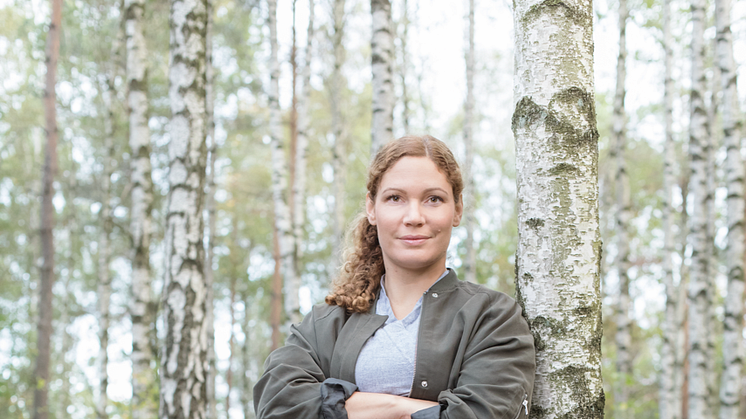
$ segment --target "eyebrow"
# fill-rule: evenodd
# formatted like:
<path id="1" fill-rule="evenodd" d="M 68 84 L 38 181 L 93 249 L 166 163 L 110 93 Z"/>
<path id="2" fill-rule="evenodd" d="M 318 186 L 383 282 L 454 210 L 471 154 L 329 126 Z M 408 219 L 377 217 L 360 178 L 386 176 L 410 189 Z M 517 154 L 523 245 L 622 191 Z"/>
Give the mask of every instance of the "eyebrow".
<path id="1" fill-rule="evenodd" d="M 448 195 L 447 191 L 439 187 L 434 187 L 432 188 L 428 188 L 424 190 L 425 195 L 426 194 L 435 191 L 441 192 L 442 193 Z M 395 187 L 389 187 L 380 192 L 382 193 L 380 194 L 384 194 L 390 191 L 406 192 L 405 191 L 405 190 Z"/>

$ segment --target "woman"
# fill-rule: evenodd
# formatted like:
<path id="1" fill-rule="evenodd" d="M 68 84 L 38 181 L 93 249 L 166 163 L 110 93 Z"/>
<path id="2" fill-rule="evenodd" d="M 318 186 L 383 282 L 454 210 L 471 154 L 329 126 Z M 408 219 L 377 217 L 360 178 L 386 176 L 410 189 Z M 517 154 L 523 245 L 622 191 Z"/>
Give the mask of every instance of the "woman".
<path id="1" fill-rule="evenodd" d="M 430 136 L 408 136 L 389 143 L 377 154 L 369 170 L 365 213 L 359 218 L 353 234 L 353 247 L 326 303 L 315 306 L 300 325 L 293 326 L 285 347 L 279 348 L 268 357 L 263 375 L 254 388 L 254 403 L 258 418 L 347 418 L 351 419 L 510 418 L 528 417 L 535 367 L 533 339 L 519 307 L 510 297 L 475 284 L 459 281 L 454 271 L 446 268 L 446 255 L 452 228 L 459 225 L 462 214 L 462 181 L 459 167 L 446 144 Z"/>

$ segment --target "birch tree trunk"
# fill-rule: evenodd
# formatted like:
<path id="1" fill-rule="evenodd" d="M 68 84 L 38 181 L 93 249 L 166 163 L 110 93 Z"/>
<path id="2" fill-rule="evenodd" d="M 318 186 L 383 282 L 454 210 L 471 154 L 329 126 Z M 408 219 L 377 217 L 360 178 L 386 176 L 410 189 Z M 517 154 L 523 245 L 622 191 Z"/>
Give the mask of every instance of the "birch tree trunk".
<path id="1" fill-rule="evenodd" d="M 205 265 L 205 281 L 207 285 L 207 301 L 208 353 L 209 375 L 207 386 L 208 411 L 210 418 L 217 418 L 217 402 L 215 392 L 217 370 L 215 349 L 214 306 L 214 278 L 213 265 L 216 230 L 216 215 L 215 194 L 216 190 L 215 171 L 215 165 L 217 146 L 215 135 L 214 106 L 215 88 L 213 62 L 213 0 L 207 0 L 206 56 L 206 86 L 205 90 L 206 98 L 207 137 L 209 146 L 208 153 L 208 168 L 206 176 L 206 200 L 205 205 L 207 212 L 207 239 Z"/>
<path id="2" fill-rule="evenodd" d="M 719 263 L 714 243 L 716 231 L 715 220 L 717 213 L 715 207 L 714 192 L 718 188 L 716 155 L 720 142 L 720 133 L 718 129 L 720 78 L 720 70 L 716 64 L 711 64 L 710 89 L 709 93 L 710 99 L 709 107 L 707 107 L 707 135 L 706 139 L 710 151 L 707 160 L 707 191 L 711 192 L 707 195 L 707 256 L 710 260 L 707 264 L 710 268 L 710 274 L 714 275 L 717 271 Z M 710 312 L 708 320 L 712 328 L 707 335 L 706 362 L 707 395 L 708 418 L 716 418 L 719 407 L 718 374 L 716 360 L 716 333 L 714 328 L 719 326 L 716 310 L 717 291 L 713 277 L 710 281 L 711 285 L 709 308 Z M 716 49 L 716 39 L 712 39 L 712 51 Z M 708 61 L 715 60 L 708 55 Z M 707 10 L 705 14 L 707 21 Z"/>
<path id="3" fill-rule="evenodd" d="M 279 99 L 279 84 L 280 70 L 278 57 L 277 24 L 276 26 L 277 0 L 268 0 L 270 37 L 271 50 L 270 55 L 270 85 L 268 91 L 268 99 L 270 111 L 270 120 L 269 127 L 271 139 L 272 163 L 272 191 L 275 214 L 275 226 L 278 231 L 282 273 L 284 288 L 284 306 L 287 322 L 298 323 L 301 319 L 298 290 L 300 286 L 298 277 L 293 262 L 293 251 L 294 247 L 290 214 L 286 196 L 288 189 L 288 173 L 284 148 Z"/>
<path id="4" fill-rule="evenodd" d="M 54 224 L 54 207 L 52 201 L 54 194 L 54 180 L 57 170 L 57 153 L 58 131 L 56 116 L 56 79 L 59 54 L 62 10 L 62 0 L 51 0 L 51 22 L 49 27 L 45 53 L 46 69 L 44 103 L 46 142 L 42 184 L 41 222 L 40 237 L 43 262 L 41 266 L 38 306 L 36 363 L 34 373 L 34 386 L 33 419 L 47 419 L 49 415 L 49 407 L 48 396 L 50 376 L 50 343 L 52 331 L 52 289 L 55 281 L 54 262 L 55 247 L 53 234 Z"/>
<path id="5" fill-rule="evenodd" d="M 372 104 L 371 159 L 377 152 L 381 146 L 393 139 L 393 113 L 394 103 L 393 80 L 393 42 L 391 4 L 390 0 L 371 0 L 372 28 L 372 89 L 373 93 Z"/>
<path id="6" fill-rule="evenodd" d="M 307 30 L 307 43 L 306 43 L 304 64 L 301 71 L 302 88 L 298 103 L 297 140 L 295 158 L 295 176 L 292 189 L 293 199 L 293 229 L 295 266 L 298 267 L 303 254 L 305 214 L 307 155 L 309 140 L 310 113 L 309 109 L 311 90 L 310 82 L 311 76 L 311 65 L 313 41 L 315 34 L 314 22 L 315 18 L 315 0 L 309 0 L 309 18 Z"/>
<path id="7" fill-rule="evenodd" d="M 114 74 L 107 77 L 106 91 L 102 92 L 106 108 L 105 121 L 105 157 L 103 161 L 103 172 L 101 180 L 101 227 L 98 246 L 98 284 L 97 288 L 99 320 L 99 341 L 98 370 L 99 384 L 96 405 L 96 415 L 98 419 L 104 419 L 108 417 L 106 410 L 108 403 L 107 391 L 108 387 L 108 347 L 109 339 L 111 287 L 110 262 L 111 257 L 110 238 L 113 227 L 113 222 L 111 212 L 111 179 L 114 163 L 114 138 L 113 120 L 114 116 L 113 99 L 116 93 L 114 86 Z M 115 46 L 115 50 L 119 48 Z"/>
<path id="8" fill-rule="evenodd" d="M 616 224 L 617 252 L 615 264 L 617 269 L 619 285 L 618 304 L 616 308 L 616 323 L 617 327 L 615 341 L 617 348 L 617 356 L 616 369 L 619 376 L 615 388 L 615 416 L 624 419 L 629 418 L 629 389 L 627 383 L 631 377 L 633 361 L 630 352 L 631 339 L 630 300 L 629 290 L 630 286 L 629 272 L 630 268 L 628 227 L 630 210 L 629 182 L 626 167 L 626 116 L 625 112 L 626 76 L 626 26 L 629 14 L 626 0 L 619 0 L 619 51 L 617 63 L 617 74 L 616 87 L 613 108 L 613 121 L 612 134 L 615 143 L 613 152 L 617 164 L 615 178 L 617 198 Z"/>
<path id="9" fill-rule="evenodd" d="M 514 3 L 515 40 L 515 75 L 513 129 L 516 145 L 519 239 L 516 262 L 516 293 L 535 339 L 537 366 L 531 418 L 603 418 L 604 396 L 601 374 L 601 340 L 602 334 L 600 278 L 601 245 L 598 214 L 598 135 L 595 116 L 593 70 L 592 1 L 541 2 L 536 0 L 522 0 Z"/>
<path id="10" fill-rule="evenodd" d="M 681 349 L 681 360 L 683 368 L 681 374 L 682 385 L 681 386 L 681 405 L 677 407 L 681 410 L 681 418 L 688 419 L 689 393 L 689 375 L 690 367 L 688 353 L 690 340 L 689 333 L 689 323 L 688 314 L 689 310 L 688 291 L 691 275 L 691 267 L 687 262 L 686 258 L 681 258 L 680 265 L 680 271 L 681 281 L 678 287 L 678 294 L 679 302 L 677 313 L 680 317 L 682 327 L 680 331 L 682 346 L 675 349 Z M 681 254 L 685 255 L 690 253 L 690 245 L 687 243 L 690 231 L 690 224 L 688 211 L 689 205 L 688 203 L 691 198 L 689 191 L 690 180 L 691 174 L 690 170 L 682 169 L 679 181 L 679 187 L 681 191 L 682 202 L 680 216 L 680 225 L 682 226 L 678 240 L 683 244 Z"/>
<path id="11" fill-rule="evenodd" d="M 345 0 L 334 0 L 332 13 L 333 17 L 333 25 L 332 44 L 334 56 L 333 68 L 329 83 L 333 134 L 334 139 L 332 165 L 334 174 L 333 187 L 334 204 L 332 226 L 333 226 L 331 277 L 341 263 L 342 257 L 342 246 L 345 222 L 345 206 L 346 196 L 345 189 L 346 181 L 347 151 L 344 126 L 344 119 L 342 113 L 342 92 L 344 81 L 341 69 L 345 61 L 345 51 L 343 47 L 345 15 Z"/>
<path id="12" fill-rule="evenodd" d="M 131 190 L 130 232 L 132 239 L 132 273 L 131 284 L 132 300 L 129 308 L 132 324 L 132 375 L 133 397 L 131 404 L 133 419 L 149 419 L 155 417 L 158 411 L 158 379 L 155 368 L 152 364 L 156 357 L 156 340 L 155 327 L 157 304 L 154 299 L 151 285 L 150 244 L 152 233 L 153 187 L 150 156 L 151 152 L 148 101 L 148 68 L 147 64 L 148 54 L 144 33 L 143 22 L 145 11 L 145 0 L 125 0 L 127 65 L 126 70 L 128 89 L 130 163 L 132 189 Z"/>
<path id="13" fill-rule="evenodd" d="M 230 285 L 230 308 L 229 306 L 230 319 L 229 350 L 228 366 L 226 372 L 226 377 L 227 393 L 225 405 L 225 410 L 228 417 L 230 417 L 231 399 L 231 395 L 233 388 L 233 370 L 235 347 L 234 329 L 235 321 L 235 308 L 236 286 L 236 280 L 235 276 L 231 276 Z M 238 230 L 236 225 L 234 220 L 234 231 Z"/>
<path id="14" fill-rule="evenodd" d="M 402 15 L 401 19 L 402 31 L 399 37 L 401 44 L 401 49 L 400 53 L 401 61 L 401 67 L 399 73 L 401 79 L 402 91 L 402 95 L 401 99 L 402 105 L 402 123 L 405 134 L 410 134 L 410 121 L 411 117 L 410 104 L 410 95 L 408 87 L 407 79 L 410 63 L 409 64 L 408 37 L 409 25 L 410 25 L 408 0 L 403 0 L 402 5 Z"/>
<path id="15" fill-rule="evenodd" d="M 252 387 L 249 375 L 252 369 L 250 351 L 252 339 L 251 338 L 251 333 L 249 307 L 249 299 L 245 287 L 241 293 L 241 299 L 244 303 L 242 325 L 242 329 L 244 337 L 244 341 L 241 347 L 242 372 L 241 377 L 241 383 L 242 389 L 240 398 L 243 412 L 245 419 L 253 418 Z"/>
<path id="16" fill-rule="evenodd" d="M 278 231 L 276 227 L 277 223 L 275 222 L 273 228 L 273 248 L 274 270 L 272 280 L 272 287 L 270 307 L 271 344 L 270 349 L 273 351 L 281 346 L 281 338 L 282 334 L 280 330 L 282 323 L 282 314 L 283 302 L 282 295 L 283 283 L 281 269 L 281 257 Z"/>
<path id="17" fill-rule="evenodd" d="M 311 101 L 311 59 L 313 55 L 313 39 L 316 33 L 314 26 L 315 15 L 314 11 L 315 7 L 314 0 L 309 0 L 308 5 L 309 9 L 308 24 L 306 35 L 306 48 L 305 57 L 301 74 L 301 82 L 303 86 L 298 101 L 298 141 L 295 156 L 295 178 L 293 182 L 293 238 L 295 246 L 295 254 L 296 266 L 299 266 L 299 262 L 303 255 L 304 224 L 306 223 L 306 170 L 308 158 L 308 142 L 310 119 L 309 105 Z"/>
<path id="18" fill-rule="evenodd" d="M 466 281 L 477 282 L 476 254 L 474 234 L 475 226 L 476 192 L 472 169 L 474 164 L 473 138 L 474 124 L 474 82 L 475 60 L 475 43 L 474 39 L 475 23 L 475 13 L 474 0 L 469 0 L 468 29 L 468 43 L 466 55 L 466 98 L 464 112 L 464 130 L 465 162 L 463 166 L 464 177 L 466 185 L 464 197 L 464 219 L 467 235 L 465 242 L 466 255 L 463 269 Z"/>
<path id="19" fill-rule="evenodd" d="M 676 160 L 673 133 L 673 101 L 674 87 L 672 75 L 673 41 L 671 30 L 671 7 L 670 0 L 666 0 L 663 5 L 663 39 L 665 74 L 664 79 L 664 114 L 665 126 L 663 227 L 664 231 L 664 247 L 662 264 L 666 297 L 665 313 L 662 336 L 659 415 L 661 419 L 681 419 L 683 373 L 683 348 L 682 341 L 683 318 L 680 314 L 684 301 L 679 297 L 683 283 L 674 284 L 672 256 L 676 250 L 675 245 L 676 238 L 673 231 L 675 210 L 673 206 L 673 192 L 675 184 L 674 166 Z"/>
<path id="20" fill-rule="evenodd" d="M 723 346 L 723 371 L 720 388 L 720 419 L 735 419 L 739 417 L 742 373 L 743 369 L 743 337 L 744 253 L 744 167 L 741 155 L 741 119 L 738 99 L 736 66 L 733 55 L 733 45 L 731 29 L 731 0 L 717 0 L 715 4 L 716 9 L 717 45 L 717 64 L 720 70 L 722 85 L 722 100 L 721 104 L 723 135 L 726 152 L 727 211 L 728 239 L 726 258 L 728 277 L 727 294 L 725 300 L 725 312 Z"/>
<path id="21" fill-rule="evenodd" d="M 171 4 L 171 33 L 169 83 L 172 116 L 170 128 L 169 155 L 169 190 L 166 218 L 167 228 L 165 240 L 166 262 L 163 303 L 166 331 L 161 366 L 161 418 L 206 418 L 208 413 L 207 382 L 209 377 L 208 342 L 207 286 L 204 274 L 205 257 L 203 240 L 204 228 L 203 208 L 205 180 L 207 120 L 206 115 L 206 46 L 207 0 L 188 2 L 174 0 Z"/>
<path id="22" fill-rule="evenodd" d="M 689 238 L 692 248 L 692 257 L 690 277 L 689 297 L 689 394 L 688 417 L 707 419 L 712 418 L 708 403 L 709 395 L 708 382 L 709 378 L 708 363 L 709 342 L 708 335 L 711 330 L 711 307 L 713 288 L 711 283 L 710 252 L 708 225 L 710 193 L 708 189 L 708 169 L 711 151 L 708 137 L 707 116 L 704 103 L 705 81 L 703 62 L 705 57 L 704 42 L 704 29 L 705 21 L 704 0 L 693 0 L 691 4 L 692 14 L 692 77 L 689 150 L 690 156 L 690 192 L 692 201 L 691 224 Z"/>

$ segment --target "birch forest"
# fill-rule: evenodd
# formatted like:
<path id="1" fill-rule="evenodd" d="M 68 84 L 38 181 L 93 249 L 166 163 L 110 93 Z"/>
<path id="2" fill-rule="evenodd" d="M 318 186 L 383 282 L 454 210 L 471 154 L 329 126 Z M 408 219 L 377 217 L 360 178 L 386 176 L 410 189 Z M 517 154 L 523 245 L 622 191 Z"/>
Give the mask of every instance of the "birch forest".
<path id="1" fill-rule="evenodd" d="M 456 155 L 464 173 L 464 218 L 451 239 L 447 262 L 462 278 L 507 293 L 519 301 L 536 342 L 537 372 L 530 418 L 746 419 L 746 373 L 744 369 L 745 139 L 746 79 L 746 2 L 731 0 L 458 0 L 0 0 L 0 419 L 255 418 L 251 392 L 269 352 L 283 344 L 289 327 L 324 299 L 341 264 L 346 228 L 364 207 L 367 165 L 381 145 L 406 134 L 430 134 L 446 142 Z"/>

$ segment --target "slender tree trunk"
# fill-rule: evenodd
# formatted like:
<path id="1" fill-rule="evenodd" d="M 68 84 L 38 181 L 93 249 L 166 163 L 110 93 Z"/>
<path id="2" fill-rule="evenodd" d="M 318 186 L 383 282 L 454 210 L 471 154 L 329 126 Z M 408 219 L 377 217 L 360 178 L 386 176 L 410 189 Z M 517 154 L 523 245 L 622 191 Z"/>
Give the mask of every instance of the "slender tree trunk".
<path id="1" fill-rule="evenodd" d="M 711 65 L 712 74 L 710 81 L 710 102 L 707 108 L 707 124 L 708 128 L 706 140 L 710 150 L 707 160 L 707 189 L 708 193 L 707 200 L 707 256 L 710 260 L 707 264 L 710 268 L 710 273 L 714 274 L 718 269 L 719 263 L 714 243 L 716 231 L 715 220 L 717 216 L 715 206 L 714 193 L 718 187 L 716 154 L 720 143 L 720 133 L 718 129 L 719 101 L 718 97 L 720 89 L 720 71 L 717 65 Z M 710 312 L 708 320 L 712 328 L 707 335 L 706 358 L 707 398 L 708 418 L 714 418 L 718 416 L 719 403 L 718 376 L 716 357 L 716 328 L 720 325 L 716 311 L 717 291 L 713 277 L 710 282 L 712 290 L 710 294 L 709 308 Z M 712 39 L 712 51 L 716 49 L 716 39 Z M 708 53 L 708 62 L 711 59 Z"/>
<path id="2" fill-rule="evenodd" d="M 226 397 L 225 410 L 228 418 L 230 417 L 231 395 L 233 388 L 233 370 L 235 346 L 234 328 L 235 322 L 235 308 L 236 286 L 236 280 L 235 276 L 231 276 L 230 287 L 230 318 L 229 353 L 228 366 L 226 372 L 226 383 L 228 391 Z M 237 231 L 235 224 L 234 226 L 235 231 Z"/>
<path id="3" fill-rule="evenodd" d="M 301 320 L 299 300 L 299 280 L 293 264 L 293 251 L 294 247 L 290 214 L 286 196 L 288 189 L 288 174 L 285 154 L 284 150 L 279 99 L 279 83 L 280 71 L 278 57 L 277 26 L 276 24 L 277 0 L 268 0 L 271 54 L 270 52 L 270 67 L 271 71 L 268 97 L 270 112 L 270 128 L 272 155 L 272 191 L 275 214 L 275 227 L 279 234 L 282 274 L 284 281 L 284 305 L 287 321 L 295 324 Z"/>
<path id="4" fill-rule="evenodd" d="M 677 315 L 681 325 L 680 334 L 680 346 L 677 346 L 675 354 L 680 355 L 681 363 L 683 367 L 680 375 L 681 385 L 677 394 L 681 395 L 681 404 L 677 406 L 680 410 L 682 419 L 688 419 L 689 391 L 689 375 L 690 367 L 688 354 L 690 338 L 689 335 L 689 322 L 688 315 L 689 311 L 688 292 L 687 288 L 690 281 L 690 267 L 685 258 L 681 258 L 680 269 L 681 275 L 681 280 L 678 287 L 678 298 L 679 304 L 677 308 Z M 689 253 L 687 241 L 689 234 L 689 216 L 687 210 L 690 197 L 689 191 L 690 179 L 690 171 L 682 168 L 682 175 L 679 181 L 679 186 L 681 190 L 682 206 L 680 225 L 683 226 L 680 230 L 679 242 L 682 243 L 681 255 L 685 255 Z"/>
<path id="5" fill-rule="evenodd" d="M 615 143 L 614 148 L 616 163 L 615 185 L 617 194 L 616 229 L 615 227 L 617 250 L 616 263 L 619 285 L 619 293 L 616 311 L 616 321 L 617 327 L 615 341 L 617 348 L 617 356 L 616 369 L 619 376 L 615 388 L 615 417 L 625 419 L 630 417 L 629 401 L 629 388 L 627 384 L 631 379 L 633 359 L 630 352 L 631 340 L 630 297 L 629 291 L 630 285 L 629 271 L 631 267 L 628 229 L 630 209 L 629 181 L 626 169 L 626 116 L 625 112 L 626 76 L 626 26 L 629 14 L 626 0 L 619 0 L 619 51 L 617 63 L 617 73 L 616 88 L 613 107 L 613 121 L 612 134 Z"/>
<path id="6" fill-rule="evenodd" d="M 34 373 L 34 392 L 33 419 L 47 419 L 49 415 L 48 397 L 50 373 L 50 342 L 52 331 L 52 289 L 55 281 L 54 262 L 55 247 L 53 234 L 54 224 L 54 208 L 52 201 L 54 194 L 54 180 L 57 170 L 57 152 L 58 132 L 56 116 L 56 78 L 59 53 L 62 10 L 62 0 L 51 0 L 52 10 L 46 48 L 46 70 L 44 102 L 46 141 L 42 186 L 41 224 L 40 235 L 43 262 L 41 266 L 38 307 L 37 340 L 36 363 Z"/>
<path id="7" fill-rule="evenodd" d="M 301 81 L 303 85 L 298 102 L 298 138 L 297 149 L 295 153 L 295 178 L 293 182 L 293 242 L 295 246 L 293 257 L 295 261 L 296 272 L 300 272 L 300 260 L 303 256 L 303 244 L 304 232 L 303 228 L 306 221 L 306 170 L 307 162 L 310 113 L 308 108 L 311 101 L 311 59 L 313 55 L 313 39 L 315 35 L 314 23 L 315 17 L 314 11 L 315 5 L 313 0 L 309 0 L 308 29 L 306 33 L 306 53 L 301 74 Z"/>
<path id="8" fill-rule="evenodd" d="M 275 224 L 273 231 L 273 254 L 275 265 L 272 280 L 272 287 L 270 307 L 270 325 L 272 330 L 271 337 L 271 350 L 275 350 L 281 346 L 281 332 L 280 330 L 282 322 L 282 306 L 283 302 L 282 295 L 282 288 L 283 284 L 281 272 L 281 258 L 279 240 L 279 234 Z"/>
<path id="9" fill-rule="evenodd" d="M 516 147 L 519 239 L 516 262 L 516 293 L 535 339 L 537 367 L 531 418 L 603 418 L 604 396 L 601 373 L 601 342 L 602 332 L 600 278 L 601 245 L 598 212 L 598 137 L 595 112 L 593 74 L 592 2 L 561 3 L 523 0 L 514 3 L 515 47 L 514 99 L 516 103 L 513 124 Z"/>
<path id="10" fill-rule="evenodd" d="M 401 44 L 401 49 L 400 53 L 401 59 L 401 67 L 399 71 L 402 87 L 402 95 L 401 99 L 403 108 L 402 111 L 402 122 L 405 135 L 410 133 L 410 122 L 411 118 L 410 101 L 410 95 L 408 87 L 407 78 L 409 70 L 409 52 L 407 47 L 408 41 L 408 34 L 410 22 L 409 15 L 409 7 L 408 0 L 403 0 L 402 5 L 402 15 L 401 19 L 402 31 L 399 37 Z"/>
<path id="11" fill-rule="evenodd" d="M 155 327 L 157 304 L 154 299 L 151 285 L 150 244 L 152 233 L 153 187 L 150 158 L 151 150 L 150 140 L 147 79 L 148 70 L 147 61 L 148 54 L 143 25 L 145 6 L 145 0 L 125 0 L 127 63 L 126 67 L 128 90 L 130 163 L 132 188 L 131 193 L 130 232 L 132 239 L 132 271 L 131 286 L 132 298 L 129 309 L 132 323 L 132 375 L 133 397 L 131 404 L 133 419 L 149 419 L 155 417 L 158 411 L 158 379 L 153 362 L 156 358 L 156 340 Z"/>
<path id="12" fill-rule="evenodd" d="M 715 4 L 716 8 L 717 46 L 717 60 L 722 82 L 722 118 L 723 136 L 726 152 L 727 215 L 728 239 L 726 258 L 728 277 L 727 294 L 725 300 L 725 312 L 723 346 L 723 371 L 720 388 L 720 419 L 735 419 L 739 417 L 740 407 L 741 384 L 743 369 L 743 337 L 744 259 L 744 167 L 740 152 L 742 145 L 740 133 L 741 121 L 737 88 L 737 76 L 733 53 L 731 26 L 731 0 L 717 0 Z"/>
<path id="13" fill-rule="evenodd" d="M 332 249 L 332 260 L 330 276 L 333 277 L 342 260 L 342 244 L 345 224 L 346 178 L 347 170 L 345 124 L 342 112 L 342 92 L 344 81 L 341 69 L 345 61 L 345 50 L 343 45 L 345 16 L 345 0 L 334 0 L 333 7 L 333 25 L 332 44 L 334 56 L 333 70 L 330 79 L 330 97 L 332 116 L 332 127 L 334 139 L 332 165 L 334 173 L 333 187 L 334 204 L 332 226 L 333 230 Z"/>
<path id="14" fill-rule="evenodd" d="M 676 285 L 674 281 L 672 257 L 676 250 L 673 228 L 674 222 L 673 192 L 675 184 L 674 166 L 676 161 L 673 133 L 673 98 L 672 57 L 671 10 L 670 0 L 665 0 L 663 7 L 663 24 L 664 38 L 663 45 L 665 58 L 664 95 L 665 140 L 664 163 L 664 197 L 663 217 L 664 239 L 663 268 L 666 297 L 665 314 L 662 337 L 659 415 L 661 419 L 681 419 L 682 369 L 683 371 L 682 358 L 683 347 L 680 342 L 683 326 L 680 314 L 683 303 L 679 296 L 683 281 Z"/>
<path id="15" fill-rule="evenodd" d="M 56 417 L 60 419 L 69 419 L 70 415 L 67 410 L 71 403 L 71 382 L 74 360 L 72 355 L 74 344 L 74 338 L 68 330 L 74 319 L 72 312 L 76 301 L 74 291 L 71 290 L 73 272 L 76 270 L 76 264 L 77 248 L 74 243 L 73 237 L 78 231 L 79 227 L 74 206 L 66 206 L 65 224 L 66 236 L 69 243 L 68 252 L 65 256 L 67 273 L 63 277 L 63 288 L 65 292 L 65 303 L 60 307 L 59 330 L 61 334 L 61 342 L 62 346 L 61 355 L 62 370 L 60 376 L 62 384 L 58 392 L 59 402 Z M 76 164 L 70 169 L 68 189 L 71 193 L 65 197 L 65 202 L 71 202 L 78 193 L 78 185 L 76 179 Z M 70 152 L 70 161 L 74 161 Z"/>
<path id="16" fill-rule="evenodd" d="M 166 263 L 163 300 L 166 332 L 161 365 L 161 418 L 204 418 L 208 415 L 207 382 L 209 378 L 208 345 L 207 285 L 204 274 L 204 225 L 203 210 L 207 151 L 206 146 L 207 124 L 206 106 L 206 52 L 207 0 L 185 3 L 179 0 L 173 0 L 171 6 L 171 32 L 169 84 L 172 116 L 170 128 L 171 138 L 169 144 L 169 191 L 166 215 L 165 259 Z"/>
<path id="17" fill-rule="evenodd" d="M 109 337 L 111 288 L 110 261 L 111 257 L 110 238 L 113 227 L 113 223 L 111 211 L 111 179 L 114 163 L 114 137 L 113 120 L 114 116 L 113 101 L 116 94 L 114 83 L 114 74 L 107 77 L 107 90 L 102 93 L 106 107 L 105 123 L 105 157 L 103 163 L 104 168 L 101 180 L 102 205 L 101 210 L 101 227 L 98 246 L 99 253 L 98 258 L 98 284 L 99 340 L 98 370 L 99 382 L 96 407 L 96 415 L 98 419 L 104 419 L 108 417 L 106 410 L 108 403 L 107 391 L 108 387 L 108 347 Z"/>
<path id="18" fill-rule="evenodd" d="M 252 389 L 251 381 L 249 375 L 252 369 L 251 362 L 250 349 L 252 340 L 251 333 L 249 307 L 249 297 L 244 288 L 241 293 L 241 299 L 244 303 L 242 329 L 244 337 L 244 341 L 241 347 L 242 372 L 241 376 L 242 378 L 241 383 L 242 387 L 241 396 L 241 403 L 244 415 L 244 419 L 248 419 L 253 417 Z"/>
<path id="19" fill-rule="evenodd" d="M 372 108 L 371 151 L 371 157 L 375 155 L 381 146 L 393 139 L 393 110 L 394 106 L 393 73 L 392 69 L 394 45 L 392 29 L 392 23 L 391 4 L 390 0 L 371 0 L 372 26 L 372 87 L 373 91 Z"/>
<path id="20" fill-rule="evenodd" d="M 207 320 L 209 377 L 207 381 L 207 388 L 208 410 L 210 418 L 217 418 L 217 404 L 215 390 L 217 370 L 215 349 L 214 306 L 214 276 L 213 265 L 216 230 L 216 213 L 215 194 L 216 190 L 215 171 L 215 164 L 217 149 L 215 134 L 214 107 L 215 89 L 213 62 L 213 0 L 207 0 L 206 56 L 206 86 L 205 90 L 206 98 L 207 137 L 209 146 L 206 180 L 206 198 L 205 205 L 207 212 L 207 240 L 205 264 L 205 281 L 207 285 Z"/>
<path id="21" fill-rule="evenodd" d="M 463 169 L 466 186 L 464 208 L 464 219 L 467 235 L 465 242 L 466 253 L 464 267 L 465 280 L 472 282 L 477 282 L 476 253 L 474 234 L 475 226 L 476 192 L 475 183 L 472 170 L 474 163 L 474 134 L 474 102 L 475 43 L 474 39 L 475 25 L 475 13 L 474 0 L 469 0 L 468 29 L 468 45 L 466 55 L 466 98 L 464 112 L 464 130 L 465 162 Z"/>
<path id="22" fill-rule="evenodd" d="M 693 0 L 691 4 L 692 14 L 692 78 L 689 151 L 691 176 L 690 181 L 690 193 L 692 194 L 690 239 L 692 250 L 691 275 L 689 293 L 689 395 L 689 418 L 711 419 L 711 412 L 709 408 L 709 382 L 708 359 L 710 342 L 708 336 L 711 331 L 711 305 L 713 291 L 710 262 L 710 250 L 708 221 L 711 196 L 708 187 L 708 171 L 711 151 L 709 142 L 707 114 L 704 103 L 705 79 L 703 64 L 705 56 L 704 38 L 705 13 L 703 0 Z"/>
<path id="23" fill-rule="evenodd" d="M 294 257 L 296 272 L 300 272 L 300 261 L 303 255 L 303 247 L 305 216 L 305 198 L 307 158 L 310 114 L 309 109 L 311 89 L 310 85 L 312 48 L 315 31 L 314 25 L 315 15 L 314 11 L 315 7 L 314 0 L 309 0 L 309 19 L 307 31 L 307 39 L 304 64 L 301 71 L 302 87 L 298 102 L 297 149 L 295 155 L 295 172 L 292 190 L 293 198 L 293 219 Z"/>

